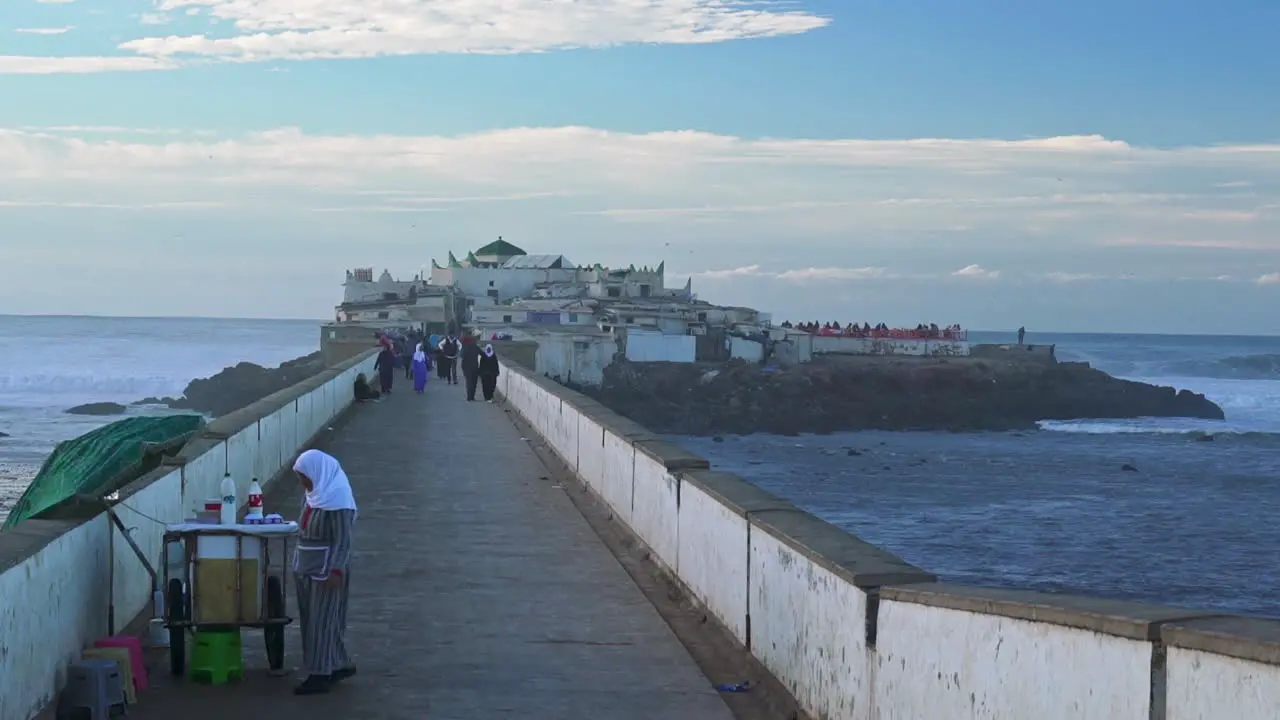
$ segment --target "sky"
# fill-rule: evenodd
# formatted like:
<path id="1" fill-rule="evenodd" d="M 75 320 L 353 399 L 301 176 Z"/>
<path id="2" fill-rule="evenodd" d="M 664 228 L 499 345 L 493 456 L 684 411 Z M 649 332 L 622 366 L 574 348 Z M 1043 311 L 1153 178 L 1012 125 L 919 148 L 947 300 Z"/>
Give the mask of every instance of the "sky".
<path id="1" fill-rule="evenodd" d="M 758 307 L 783 318 L 1065 331 L 1280 334 L 1280 57 L 1272 48 L 1280 7 L 1274 0 L 1080 0 L 1058 3 L 1005 0 L 578 0 L 5 0 L 0 17 L 0 313 L 330 318 L 346 268 L 371 267 L 405 277 L 502 236 L 531 253 L 561 253 L 576 264 L 666 264 L 668 286 L 690 278 L 701 300 Z"/>

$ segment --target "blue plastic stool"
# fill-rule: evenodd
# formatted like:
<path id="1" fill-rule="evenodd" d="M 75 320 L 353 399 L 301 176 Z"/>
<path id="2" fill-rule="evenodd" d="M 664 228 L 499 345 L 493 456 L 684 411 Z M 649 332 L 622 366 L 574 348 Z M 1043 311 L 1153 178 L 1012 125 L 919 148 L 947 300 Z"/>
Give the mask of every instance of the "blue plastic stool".
<path id="1" fill-rule="evenodd" d="M 127 703 L 123 680 L 117 662 L 110 660 L 87 659 L 72 663 L 68 670 L 67 683 L 60 695 L 57 712 L 58 720 L 70 720 L 88 715 L 89 720 L 104 720 L 127 713 Z"/>

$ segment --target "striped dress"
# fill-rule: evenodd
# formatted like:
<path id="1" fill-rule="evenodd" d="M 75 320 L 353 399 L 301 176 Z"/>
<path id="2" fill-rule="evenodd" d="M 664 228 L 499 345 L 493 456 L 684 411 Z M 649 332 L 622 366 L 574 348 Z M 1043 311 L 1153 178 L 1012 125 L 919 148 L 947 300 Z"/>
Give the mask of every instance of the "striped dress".
<path id="1" fill-rule="evenodd" d="M 350 579 L 348 567 L 352 542 L 352 530 L 356 515 L 355 510 L 323 510 L 305 507 L 302 514 L 294 564 L 300 627 L 302 638 L 305 670 L 308 675 L 328 676 L 341 669 L 354 667 L 344 643 Z M 335 586 L 312 578 L 328 574 L 329 569 L 339 569 L 343 581 Z"/>

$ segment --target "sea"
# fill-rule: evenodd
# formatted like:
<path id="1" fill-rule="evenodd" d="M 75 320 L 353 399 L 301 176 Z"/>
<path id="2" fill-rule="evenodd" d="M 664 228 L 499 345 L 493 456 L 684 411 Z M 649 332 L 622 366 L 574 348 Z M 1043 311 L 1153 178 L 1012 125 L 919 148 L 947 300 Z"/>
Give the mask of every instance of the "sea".
<path id="1" fill-rule="evenodd" d="M 714 467 L 740 475 L 949 582 L 1087 594 L 1257 615 L 1280 616 L 1280 453 L 1280 337 L 1028 333 L 1027 343 L 1056 344 L 1059 359 L 1085 361 L 1116 376 L 1201 392 L 1225 408 L 1226 420 L 1156 419 L 1044 422 L 1038 431 L 989 433 L 861 432 L 814 436 L 679 437 L 679 443 L 711 460 Z M 270 366 L 317 349 L 319 321 L 25 317 L 0 317 L 0 431 L 11 436 L 0 440 L 0 518 L 56 444 L 114 419 L 66 415 L 66 408 L 93 401 L 133 402 L 147 396 L 179 395 L 187 382 L 243 360 Z M 1013 342 L 1013 333 L 970 332 L 971 342 Z M 131 413 L 160 412 L 136 406 Z"/>
<path id="2" fill-rule="evenodd" d="M 55 445 L 120 418 L 68 415 L 66 409 L 89 402 L 110 401 L 128 405 L 148 397 L 180 396 L 190 379 L 212 375 L 243 360 L 270 367 L 319 349 L 320 321 L 0 316 L 0 432 L 9 436 L 0 438 L 0 518 L 1 522 Z M 129 407 L 130 414 L 159 414 L 167 411 L 157 407 Z"/>

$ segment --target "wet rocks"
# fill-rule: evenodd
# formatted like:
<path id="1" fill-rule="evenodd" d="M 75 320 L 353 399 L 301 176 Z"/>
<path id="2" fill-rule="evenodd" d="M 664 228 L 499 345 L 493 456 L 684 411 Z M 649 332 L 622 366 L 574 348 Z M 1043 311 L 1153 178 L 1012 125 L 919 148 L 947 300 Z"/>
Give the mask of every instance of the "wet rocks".
<path id="1" fill-rule="evenodd" d="M 1034 429 L 1036 421 L 1096 418 L 1179 417 L 1223 419 L 1222 409 L 1199 394 L 1115 378 L 1081 363 L 1053 363 L 961 358 L 909 358 L 861 357 L 823 359 L 809 364 L 766 372 L 758 366 L 734 360 L 709 371 L 707 365 L 617 362 L 606 369 L 603 386 L 588 392 L 604 404 L 658 433 L 697 435 L 747 434 L 761 432 L 783 435 L 860 430 L 940 430 L 965 431 Z"/>
<path id="2" fill-rule="evenodd" d="M 112 402 L 96 402 L 76 406 L 63 411 L 68 414 L 92 416 L 106 416 L 117 415 L 125 413 L 128 409 L 123 405 Z"/>
<path id="3" fill-rule="evenodd" d="M 1128 472 L 1138 472 L 1138 468 L 1131 464 L 1126 463 L 1121 466 L 1121 471 Z"/>
<path id="4" fill-rule="evenodd" d="M 251 404 L 267 396 L 296 384 L 324 370 L 325 366 L 319 351 L 284 363 L 275 368 L 265 368 L 254 363 L 244 362 L 226 368 L 211 377 L 192 380 L 185 389 L 181 398 L 173 399 L 169 398 L 159 399 L 167 406 L 176 409 L 193 410 L 213 416 L 224 415 Z"/>

